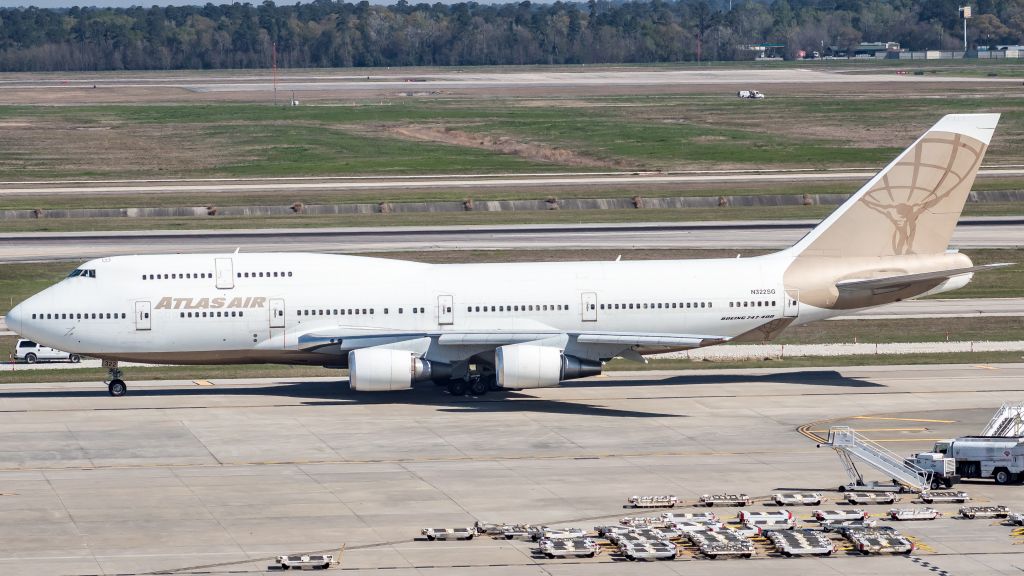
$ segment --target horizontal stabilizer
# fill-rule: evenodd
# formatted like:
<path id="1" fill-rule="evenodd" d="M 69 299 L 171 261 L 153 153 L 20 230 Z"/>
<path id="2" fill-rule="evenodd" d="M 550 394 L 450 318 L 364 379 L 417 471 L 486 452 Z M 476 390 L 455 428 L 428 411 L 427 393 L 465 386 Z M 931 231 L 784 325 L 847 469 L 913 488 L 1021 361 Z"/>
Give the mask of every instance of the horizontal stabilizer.
<path id="1" fill-rule="evenodd" d="M 893 276 L 860 280 L 850 280 L 838 282 L 836 286 L 841 293 L 845 293 L 869 290 L 877 294 L 901 289 L 917 283 L 946 279 L 966 274 L 1011 266 L 1014 263 L 996 263 L 969 267 L 913 274 Z"/>

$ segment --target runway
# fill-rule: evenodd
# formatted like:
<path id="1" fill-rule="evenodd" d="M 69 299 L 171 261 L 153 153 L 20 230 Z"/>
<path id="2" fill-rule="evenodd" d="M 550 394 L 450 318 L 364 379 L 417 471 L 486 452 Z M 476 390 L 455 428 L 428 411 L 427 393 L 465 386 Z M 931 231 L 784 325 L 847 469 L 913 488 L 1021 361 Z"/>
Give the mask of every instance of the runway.
<path id="1" fill-rule="evenodd" d="M 1024 397 L 1024 364 L 991 366 L 952 365 L 805 369 L 614 373 L 557 388 L 455 399 L 430 386 L 402 393 L 361 394 L 348 391 L 342 379 L 213 381 L 213 387 L 185 382 L 130 382 L 129 396 L 111 399 L 98 383 L 17 384 L 0 387 L 0 572 L 6 575 L 196 573 L 264 573 L 276 554 L 335 550 L 344 542 L 343 569 L 352 574 L 502 575 L 749 574 L 751 570 L 770 576 L 799 573 L 858 574 L 926 573 L 922 560 L 951 574 L 1007 574 L 1024 564 L 1024 552 L 1008 527 L 994 522 L 945 519 L 897 526 L 920 544 L 914 558 L 852 554 L 795 560 L 759 553 L 759 559 L 714 562 L 687 553 L 675 562 L 627 563 L 609 552 L 593 559 L 549 560 L 532 554 L 532 543 L 479 538 L 469 542 L 425 542 L 417 538 L 422 526 L 466 526 L 476 520 L 590 527 L 639 513 L 621 509 L 626 497 L 636 494 L 674 494 L 689 504 L 701 494 L 736 491 L 760 498 L 780 489 L 829 491 L 846 478 L 833 451 L 818 448 L 800 430 L 822 431 L 832 424 L 850 424 L 900 454 L 928 449 L 936 439 L 978 432 L 1001 402 Z M 959 486 L 978 504 L 1024 505 L 1019 488 L 979 482 Z M 793 510 L 803 522 L 810 509 Z M 950 516 L 958 505 L 939 505 Z M 715 509 L 726 520 L 735 512 Z M 870 506 L 879 515 L 888 506 Z"/>
<path id="2" fill-rule="evenodd" d="M 778 170 L 738 171 L 660 172 L 530 174 L 524 175 L 458 175 L 387 177 L 328 177 L 249 179 L 150 180 L 98 182 L 0 182 L 0 198 L 7 196 L 97 195 L 104 196 L 151 194 L 185 194 L 226 195 L 268 191 L 287 192 L 326 192 L 441 189 L 518 188 L 541 187 L 545 188 L 628 185 L 632 187 L 648 185 L 798 182 L 865 181 L 875 174 L 875 169 L 831 170 Z M 1019 177 L 1024 175 L 1024 167 L 991 167 L 979 171 L 978 177 Z"/>
<path id="3" fill-rule="evenodd" d="M 129 254 L 233 252 L 237 249 L 247 252 L 324 252 L 352 254 L 399 251 L 501 250 L 522 249 L 641 249 L 674 248 L 727 249 L 780 249 L 790 246 L 818 222 L 807 220 L 777 220 L 773 221 L 720 221 L 677 223 L 407 227 L 165 231 L 149 231 L 0 234 L 0 263 L 85 259 Z M 961 248 L 1015 248 L 1024 245 L 1024 220 L 1017 217 L 961 218 L 950 245 Z"/>

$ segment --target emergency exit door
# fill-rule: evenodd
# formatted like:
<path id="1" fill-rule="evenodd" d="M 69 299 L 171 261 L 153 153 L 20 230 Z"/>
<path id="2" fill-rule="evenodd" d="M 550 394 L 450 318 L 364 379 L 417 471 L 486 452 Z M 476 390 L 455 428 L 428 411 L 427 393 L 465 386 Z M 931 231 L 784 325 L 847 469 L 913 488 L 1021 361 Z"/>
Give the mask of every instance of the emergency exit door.
<path id="1" fill-rule="evenodd" d="M 581 294 L 581 305 L 582 321 L 597 321 L 597 295 L 593 292 L 586 292 Z"/>
<path id="2" fill-rule="evenodd" d="M 799 290 L 785 289 L 783 317 L 796 318 L 799 313 Z"/>
<path id="3" fill-rule="evenodd" d="M 234 281 L 233 262 L 231 258 L 215 258 L 216 278 L 216 288 L 221 289 L 232 289 Z"/>
<path id="4" fill-rule="evenodd" d="M 135 324 L 136 330 L 151 330 L 151 303 L 148 301 L 137 301 L 135 304 Z"/>
<path id="5" fill-rule="evenodd" d="M 270 306 L 270 328 L 285 328 L 285 303 L 284 299 L 276 298 L 272 298 L 269 300 Z"/>
<path id="6" fill-rule="evenodd" d="M 453 297 L 450 295 L 440 295 L 438 298 L 438 306 L 437 310 L 438 320 L 438 324 L 443 325 L 451 325 L 454 321 L 454 310 Z"/>

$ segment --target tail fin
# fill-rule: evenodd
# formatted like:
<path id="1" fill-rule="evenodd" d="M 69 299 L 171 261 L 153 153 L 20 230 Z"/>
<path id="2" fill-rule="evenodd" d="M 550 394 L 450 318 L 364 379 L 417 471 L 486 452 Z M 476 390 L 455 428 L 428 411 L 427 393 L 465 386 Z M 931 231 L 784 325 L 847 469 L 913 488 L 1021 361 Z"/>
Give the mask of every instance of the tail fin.
<path id="1" fill-rule="evenodd" d="M 996 114 L 953 114 L 944 117 L 828 217 L 790 249 L 794 255 L 813 256 L 869 257 L 921 254 L 941 254 L 946 250 L 1000 116 Z"/>

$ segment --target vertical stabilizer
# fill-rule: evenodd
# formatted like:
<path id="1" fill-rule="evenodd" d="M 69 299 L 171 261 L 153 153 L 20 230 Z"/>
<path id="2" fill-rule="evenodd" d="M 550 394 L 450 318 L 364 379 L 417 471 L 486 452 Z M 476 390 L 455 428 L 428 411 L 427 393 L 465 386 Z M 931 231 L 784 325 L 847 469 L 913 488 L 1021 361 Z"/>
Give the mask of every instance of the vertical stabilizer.
<path id="1" fill-rule="evenodd" d="M 1000 116 L 1000 114 L 957 114 L 944 117 L 792 248 L 792 254 L 802 256 L 878 257 L 922 254 L 941 254 L 946 250 Z"/>

